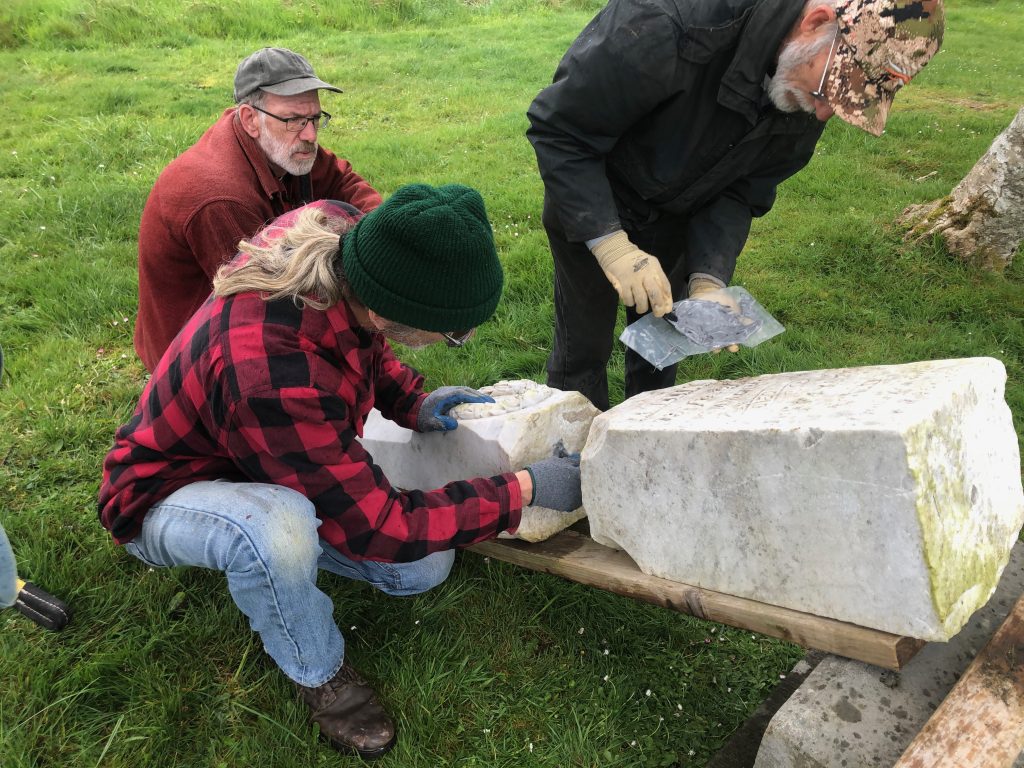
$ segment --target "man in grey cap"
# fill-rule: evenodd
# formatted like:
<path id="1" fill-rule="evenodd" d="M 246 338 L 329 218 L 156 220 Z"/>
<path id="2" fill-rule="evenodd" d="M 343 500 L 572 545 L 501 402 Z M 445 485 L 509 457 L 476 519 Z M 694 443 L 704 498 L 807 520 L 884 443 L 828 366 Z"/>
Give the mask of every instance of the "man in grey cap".
<path id="1" fill-rule="evenodd" d="M 619 303 L 626 305 L 627 323 L 649 311 L 663 317 L 677 300 L 686 296 L 730 304 L 724 288 L 730 281 L 754 217 L 766 214 L 774 204 L 777 185 L 808 164 L 825 124 L 832 114 L 877 136 L 882 132 L 894 93 L 920 71 L 939 48 L 945 26 L 941 0 L 610 0 L 573 43 L 555 72 L 553 83 L 540 92 L 528 110 L 529 132 L 545 187 L 543 219 L 555 264 L 555 331 L 547 384 L 561 389 L 582 391 L 598 408 L 609 408 L 607 373 Z M 625 360 L 626 396 L 675 384 L 676 366 L 655 369 L 630 349 Z"/>
<path id="2" fill-rule="evenodd" d="M 143 210 L 139 235 L 139 307 L 134 340 L 137 353 L 150 372 L 184 324 L 210 294 L 213 275 L 221 265 L 235 255 L 239 241 L 255 234 L 266 222 L 314 200 L 333 199 L 366 214 L 382 202 L 378 192 L 351 168 L 350 163 L 318 145 L 319 131 L 326 127 L 332 117 L 321 108 L 319 90 L 342 91 L 318 77 L 305 57 L 284 48 L 263 48 L 244 59 L 237 68 L 234 84 L 235 107 L 228 108 L 192 147 L 169 164 L 157 179 Z"/>

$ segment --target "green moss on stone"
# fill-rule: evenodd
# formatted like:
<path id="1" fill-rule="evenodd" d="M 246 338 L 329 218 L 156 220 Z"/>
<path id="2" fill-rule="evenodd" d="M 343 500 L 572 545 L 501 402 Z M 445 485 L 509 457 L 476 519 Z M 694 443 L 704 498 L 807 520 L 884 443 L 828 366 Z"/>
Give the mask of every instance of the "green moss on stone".
<path id="1" fill-rule="evenodd" d="M 914 426 L 905 436 L 908 464 L 914 483 L 916 510 L 922 536 L 924 561 L 928 570 L 933 605 L 937 616 L 949 635 L 955 634 L 966 622 L 970 615 L 987 601 L 995 587 L 1008 555 L 1005 536 L 985 523 L 984 515 L 978 515 L 971 497 L 975 493 L 963 465 L 964 452 L 959 428 L 960 416 L 976 404 L 958 396 L 949 407 L 937 413 L 934 420 Z M 971 391 L 969 399 L 976 400 Z"/>

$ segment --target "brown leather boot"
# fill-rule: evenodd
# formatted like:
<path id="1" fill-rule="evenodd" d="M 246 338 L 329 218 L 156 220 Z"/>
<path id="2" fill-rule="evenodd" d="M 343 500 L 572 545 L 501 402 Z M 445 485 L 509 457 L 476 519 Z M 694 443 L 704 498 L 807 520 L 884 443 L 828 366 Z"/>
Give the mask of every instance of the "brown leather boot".
<path id="1" fill-rule="evenodd" d="M 301 700 L 312 710 L 311 719 L 318 725 L 322 736 L 337 750 L 371 760 L 383 756 L 395 745 L 397 737 L 395 725 L 378 701 L 375 692 L 346 660 L 336 675 L 324 684 L 314 688 L 297 685 Z"/>

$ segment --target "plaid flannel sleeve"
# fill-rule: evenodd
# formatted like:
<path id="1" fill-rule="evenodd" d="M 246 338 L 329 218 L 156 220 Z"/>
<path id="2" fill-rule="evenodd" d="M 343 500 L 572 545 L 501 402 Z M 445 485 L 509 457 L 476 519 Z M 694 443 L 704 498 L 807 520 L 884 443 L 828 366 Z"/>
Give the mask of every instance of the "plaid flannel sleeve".
<path id="1" fill-rule="evenodd" d="M 415 429 L 420 405 L 425 396 L 423 390 L 424 377 L 416 370 L 397 359 L 389 345 L 385 341 L 379 372 L 375 382 L 375 407 L 387 418 L 408 429 Z"/>
<path id="2" fill-rule="evenodd" d="M 394 562 L 414 561 L 437 551 L 466 546 L 491 538 L 519 524 L 522 505 L 520 487 L 513 473 L 450 483 L 442 489 L 399 491 L 392 487 L 382 471 L 357 441 L 348 403 L 338 395 L 307 387 L 293 387 L 244 398 L 233 409 L 228 448 L 239 468 L 250 480 L 284 485 L 303 494 L 313 502 L 322 521 L 319 535 L 349 557 Z"/>

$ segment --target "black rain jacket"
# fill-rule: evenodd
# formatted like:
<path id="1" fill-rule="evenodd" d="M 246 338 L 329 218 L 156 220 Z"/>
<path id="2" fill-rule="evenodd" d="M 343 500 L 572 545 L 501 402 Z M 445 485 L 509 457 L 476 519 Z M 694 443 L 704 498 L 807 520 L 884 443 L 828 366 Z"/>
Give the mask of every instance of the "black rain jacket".
<path id="1" fill-rule="evenodd" d="M 637 229 L 665 214 L 688 218 L 685 248 L 690 272 L 705 272 L 729 282 L 749 232 L 752 217 L 766 214 L 775 202 L 777 184 L 807 165 L 825 125 L 808 113 L 783 113 L 772 106 L 764 91 L 765 76 L 773 70 L 779 49 L 803 10 L 804 0 L 612 0 L 584 29 L 560 62 L 551 85 L 540 92 L 528 110 L 528 137 L 535 150 L 549 205 L 553 206 L 568 240 L 579 243 L 623 228 Z"/>

